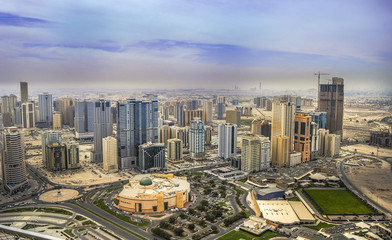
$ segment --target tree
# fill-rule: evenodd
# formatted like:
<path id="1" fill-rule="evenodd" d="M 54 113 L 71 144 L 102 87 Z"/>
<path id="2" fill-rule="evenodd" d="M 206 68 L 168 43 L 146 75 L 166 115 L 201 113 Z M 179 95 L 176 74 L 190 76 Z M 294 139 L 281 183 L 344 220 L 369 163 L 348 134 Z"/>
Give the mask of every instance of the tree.
<path id="1" fill-rule="evenodd" d="M 207 221 L 213 222 L 215 220 L 215 216 L 213 214 L 209 213 L 205 216 L 205 217 Z"/>
<path id="2" fill-rule="evenodd" d="M 205 226 L 206 224 L 207 223 L 203 220 L 199 220 L 198 224 L 201 226 Z"/>
<path id="3" fill-rule="evenodd" d="M 169 223 L 174 224 L 176 221 L 176 217 L 172 216 L 169 218 Z"/>
<path id="4" fill-rule="evenodd" d="M 207 200 L 203 200 L 199 203 L 203 206 L 207 206 L 208 205 L 208 201 Z"/>
<path id="5" fill-rule="evenodd" d="M 195 214 L 195 210 L 192 208 L 188 210 L 189 214 L 193 214 L 191 215 Z"/>
<path id="6" fill-rule="evenodd" d="M 218 197 L 218 194 L 215 190 L 212 194 L 212 197 Z"/>
<path id="7" fill-rule="evenodd" d="M 180 218 L 185 219 L 188 217 L 183 213 L 182 212 L 179 216 Z"/>
<path id="8" fill-rule="evenodd" d="M 218 228 L 214 225 L 212 226 L 211 227 L 212 232 L 213 230 L 213 233 L 218 233 Z"/>
<path id="9" fill-rule="evenodd" d="M 176 228 L 172 231 L 178 236 L 182 236 L 182 235 L 184 231 L 182 228 Z"/>
<path id="10" fill-rule="evenodd" d="M 188 229 L 192 231 L 194 231 L 195 227 L 195 224 L 191 223 L 189 224 L 188 225 Z"/>
<path id="11" fill-rule="evenodd" d="M 161 221 L 159 225 L 160 229 L 161 228 L 167 229 L 169 227 L 169 223 L 166 221 Z"/>

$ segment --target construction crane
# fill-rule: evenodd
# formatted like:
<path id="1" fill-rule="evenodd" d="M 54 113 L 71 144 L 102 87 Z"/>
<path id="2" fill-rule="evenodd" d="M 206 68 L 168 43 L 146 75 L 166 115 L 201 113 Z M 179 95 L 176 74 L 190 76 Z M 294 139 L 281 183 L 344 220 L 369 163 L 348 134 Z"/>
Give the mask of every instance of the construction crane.
<path id="1" fill-rule="evenodd" d="M 317 73 L 315 73 L 313 74 L 318 76 L 318 88 L 317 103 L 317 107 L 319 110 L 319 103 L 320 87 L 320 76 L 323 75 L 331 75 L 327 73 L 320 73 L 320 71 Z"/>

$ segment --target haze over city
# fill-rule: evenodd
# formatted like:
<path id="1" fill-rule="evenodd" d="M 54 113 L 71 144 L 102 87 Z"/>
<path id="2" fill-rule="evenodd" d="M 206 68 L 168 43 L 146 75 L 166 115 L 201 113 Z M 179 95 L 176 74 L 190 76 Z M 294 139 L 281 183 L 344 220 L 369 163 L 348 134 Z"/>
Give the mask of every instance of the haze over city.
<path id="1" fill-rule="evenodd" d="M 150 239 L 185 240 L 392 240 L 392 3 L 386 0 L 295 0 L 204 0 L 108 1 L 78 0 L 64 1 L 0 0 L 0 239 L 31 239 L 54 240 L 66 239 L 107 240 Z"/>
<path id="2" fill-rule="evenodd" d="M 392 4 L 388 1 L 350 1 L 147 1 L 112 1 L 108 2 L 86 1 L 0 1 L 0 58 L 1 84 L 3 88 L 12 88 L 20 81 L 28 81 L 33 86 L 64 88 L 75 84 L 79 87 L 130 89 L 141 88 L 232 88 L 239 84 L 243 90 L 255 87 L 261 81 L 265 88 L 308 89 L 317 87 L 314 72 L 321 71 L 329 73 L 333 76 L 345 76 L 347 90 L 390 90 L 392 69 L 392 30 Z"/>

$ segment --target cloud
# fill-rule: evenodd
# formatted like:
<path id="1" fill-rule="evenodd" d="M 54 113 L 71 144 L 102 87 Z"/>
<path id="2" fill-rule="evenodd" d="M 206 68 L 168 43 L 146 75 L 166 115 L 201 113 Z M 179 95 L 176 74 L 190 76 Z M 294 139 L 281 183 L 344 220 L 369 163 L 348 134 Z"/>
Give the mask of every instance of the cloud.
<path id="1" fill-rule="evenodd" d="M 24 17 L 9 13 L 1 12 L 0 13 L 0 25 L 16 26 L 21 27 L 41 27 L 45 25 L 50 23 L 51 22 L 38 18 Z"/>

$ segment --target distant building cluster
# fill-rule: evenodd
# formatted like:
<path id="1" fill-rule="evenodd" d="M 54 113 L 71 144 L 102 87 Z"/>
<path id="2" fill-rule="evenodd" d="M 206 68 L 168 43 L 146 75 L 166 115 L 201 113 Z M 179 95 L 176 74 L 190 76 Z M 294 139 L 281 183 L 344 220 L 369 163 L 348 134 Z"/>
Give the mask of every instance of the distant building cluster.
<path id="1" fill-rule="evenodd" d="M 7 159 L 7 138 L 13 136 L 20 141 L 21 147 L 25 148 L 21 137 L 16 137 L 14 132 L 33 131 L 38 128 L 42 129 L 42 163 L 49 171 L 61 171 L 81 167 L 79 156 L 79 144 L 92 144 L 91 161 L 101 165 L 104 171 L 110 173 L 130 169 L 146 172 L 166 171 L 168 165 L 182 163 L 188 160 L 202 161 L 212 156 L 231 161 L 234 167 L 244 172 L 257 172 L 273 167 L 277 168 L 290 167 L 322 157 L 334 157 L 339 155 L 340 143 L 342 139 L 344 88 L 344 80 L 340 78 L 332 78 L 332 83 L 319 85 L 318 106 L 314 111 L 307 112 L 302 110 L 302 106 L 313 107 L 313 99 L 290 95 L 282 95 L 271 97 L 260 96 L 253 99 L 244 100 L 237 96 L 215 95 L 207 97 L 158 101 L 158 95 L 150 94 L 138 99 L 131 98 L 117 101 L 105 99 L 77 99 L 69 97 L 55 98 L 49 93 L 38 94 L 38 101 L 30 100 L 28 92 L 28 83 L 20 82 L 20 102 L 15 94 L 1 97 L 1 126 L 7 128 L 13 127 L 13 132 L 3 131 L 2 151 L 4 155 L 3 159 Z M 382 146 L 391 146 L 391 133 L 372 132 L 370 144 Z M 72 139 L 62 139 L 62 132 L 65 128 L 75 134 Z M 268 121 L 260 110 L 271 111 L 272 119 Z M 24 180 L 19 179 L 13 186 L 23 186 Z M 7 166 L 4 162 L 3 171 L 7 171 Z M 19 161 L 25 162 L 22 154 Z M 21 164 L 20 171 L 26 169 Z M 255 118 L 255 112 L 259 117 Z"/>

